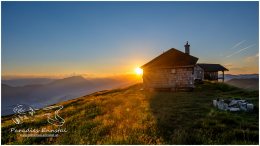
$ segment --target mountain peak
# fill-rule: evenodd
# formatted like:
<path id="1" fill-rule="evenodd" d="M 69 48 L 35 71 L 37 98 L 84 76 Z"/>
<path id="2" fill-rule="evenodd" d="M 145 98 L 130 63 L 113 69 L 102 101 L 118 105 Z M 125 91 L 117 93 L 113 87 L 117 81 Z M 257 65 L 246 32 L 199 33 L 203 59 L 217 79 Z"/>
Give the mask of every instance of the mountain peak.
<path id="1" fill-rule="evenodd" d="M 84 82 L 88 81 L 83 77 L 81 76 L 70 76 L 72 77 L 62 78 L 64 79 L 59 79 L 53 82 L 52 81 L 52 85 L 54 82 L 55 84 L 59 83 L 60 84 L 61 83 L 62 84 L 66 83 L 67 84 L 75 83 Z"/>
<path id="2" fill-rule="evenodd" d="M 62 79 L 65 80 L 87 80 L 85 78 L 79 75 L 80 76 L 72 76 L 64 78 Z"/>

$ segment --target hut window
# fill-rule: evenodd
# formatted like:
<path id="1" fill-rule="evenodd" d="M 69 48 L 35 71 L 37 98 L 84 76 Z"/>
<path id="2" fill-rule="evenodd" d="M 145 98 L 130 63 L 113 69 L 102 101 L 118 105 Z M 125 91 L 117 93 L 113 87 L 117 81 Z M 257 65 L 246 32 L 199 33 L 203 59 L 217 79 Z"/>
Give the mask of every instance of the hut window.
<path id="1" fill-rule="evenodd" d="M 171 73 L 174 73 L 172 74 L 176 73 L 176 70 L 175 69 L 171 69 Z"/>

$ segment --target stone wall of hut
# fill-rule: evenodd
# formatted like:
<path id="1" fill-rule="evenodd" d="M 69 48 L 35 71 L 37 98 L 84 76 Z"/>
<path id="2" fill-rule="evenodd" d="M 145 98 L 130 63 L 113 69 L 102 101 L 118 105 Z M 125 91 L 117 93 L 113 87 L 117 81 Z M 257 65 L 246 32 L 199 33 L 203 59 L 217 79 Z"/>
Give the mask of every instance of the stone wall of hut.
<path id="1" fill-rule="evenodd" d="M 196 65 L 194 68 L 194 79 L 203 80 L 204 80 L 204 71 L 200 66 Z"/>
<path id="2" fill-rule="evenodd" d="M 144 70 L 143 77 L 143 81 L 145 88 L 169 88 L 172 90 L 173 90 L 176 88 L 193 88 L 194 86 L 194 72 L 193 67 L 184 67 L 180 68 L 176 68 L 158 69 L 148 70 Z"/>

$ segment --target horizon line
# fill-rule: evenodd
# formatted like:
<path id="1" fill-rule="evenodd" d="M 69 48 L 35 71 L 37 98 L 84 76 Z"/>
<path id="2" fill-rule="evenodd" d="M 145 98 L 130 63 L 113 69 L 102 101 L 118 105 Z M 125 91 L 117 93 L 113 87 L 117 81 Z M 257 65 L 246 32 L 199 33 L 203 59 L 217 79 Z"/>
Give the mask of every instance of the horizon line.
<path id="1" fill-rule="evenodd" d="M 37 78 L 43 78 L 58 79 L 69 78 L 67 77 L 81 76 L 85 78 L 103 78 L 114 77 L 130 75 L 138 76 L 134 73 L 123 73 L 119 74 L 111 74 L 107 75 L 87 74 L 72 74 L 68 75 L 68 74 L 61 75 L 55 74 L 57 75 L 42 75 L 32 74 L 28 74 L 18 75 L 20 74 L 14 75 L 1 75 L 1 80 L 7 80 L 16 79 L 20 79 Z M 254 75 L 259 75 L 259 73 L 236 73 L 238 74 L 232 73 L 227 73 L 224 75 L 251 75 L 256 74 Z"/>

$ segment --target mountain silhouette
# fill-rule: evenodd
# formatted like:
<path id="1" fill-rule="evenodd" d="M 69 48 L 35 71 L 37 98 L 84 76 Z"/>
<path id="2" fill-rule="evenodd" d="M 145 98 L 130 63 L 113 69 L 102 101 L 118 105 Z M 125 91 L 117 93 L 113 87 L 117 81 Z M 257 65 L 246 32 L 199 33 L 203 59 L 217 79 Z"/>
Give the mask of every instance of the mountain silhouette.
<path id="1" fill-rule="evenodd" d="M 86 79 L 81 76 L 74 76 L 61 79 L 56 79 L 49 83 L 45 84 L 37 84 L 29 85 L 14 87 L 6 84 L 2 84 L 2 115 L 7 115 L 13 113 L 12 109 L 15 105 L 20 104 L 26 104 L 34 107 L 35 108 L 41 108 L 53 104 L 71 99 L 98 91 L 103 90 L 124 87 L 136 82 L 136 81 L 131 78 L 125 76 L 120 78 L 119 77 L 111 78 L 106 78 Z"/>

